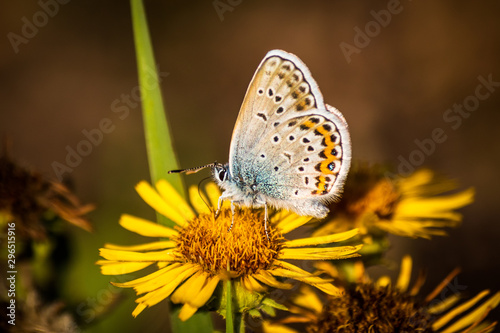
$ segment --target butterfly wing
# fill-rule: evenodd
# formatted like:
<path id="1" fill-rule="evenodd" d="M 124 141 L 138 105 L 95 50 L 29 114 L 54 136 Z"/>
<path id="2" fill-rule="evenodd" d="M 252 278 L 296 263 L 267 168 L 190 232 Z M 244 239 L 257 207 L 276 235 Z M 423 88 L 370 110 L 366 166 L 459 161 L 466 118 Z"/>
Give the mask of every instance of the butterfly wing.
<path id="1" fill-rule="evenodd" d="M 245 184 L 255 184 L 266 201 L 277 207 L 287 208 L 297 211 L 297 206 L 326 201 L 335 197 L 340 193 L 350 165 L 350 141 L 346 123 L 342 115 L 335 108 L 325 105 L 321 92 L 304 63 L 296 56 L 279 50 L 275 50 L 268 53 L 259 66 L 249 86 L 234 129 L 231 145 L 229 165 L 231 174 Z M 297 212 L 315 216 L 304 208 Z"/>

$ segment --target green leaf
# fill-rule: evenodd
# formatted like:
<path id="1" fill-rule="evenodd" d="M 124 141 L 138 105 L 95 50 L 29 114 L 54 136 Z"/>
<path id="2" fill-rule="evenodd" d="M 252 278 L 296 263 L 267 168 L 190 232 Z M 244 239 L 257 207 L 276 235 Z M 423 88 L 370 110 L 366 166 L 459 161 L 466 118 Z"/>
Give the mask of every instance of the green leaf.
<path id="1" fill-rule="evenodd" d="M 160 85 L 162 75 L 158 74 L 151 43 L 143 4 L 141 0 L 131 0 L 132 22 L 136 52 L 143 118 L 147 152 L 152 184 L 161 179 L 167 179 L 183 197 L 186 197 L 183 182 L 181 176 L 177 174 L 168 174 L 169 170 L 178 169 L 177 157 L 174 150 L 161 94 Z M 213 325 L 209 313 L 198 312 L 185 322 L 179 320 L 175 310 L 171 315 L 171 326 L 173 332 L 213 332 Z M 172 227 L 176 224 L 157 212 L 158 223 Z"/>
<path id="2" fill-rule="evenodd" d="M 266 305 L 263 305 L 260 309 L 262 312 L 272 317 L 276 316 L 276 312 L 274 308 L 270 306 Z"/>
<path id="3" fill-rule="evenodd" d="M 274 308 L 286 311 L 288 311 L 288 309 L 285 305 L 278 303 L 274 300 L 266 297 L 266 298 L 263 299 L 262 303 L 266 305 L 270 306 Z"/>
<path id="4" fill-rule="evenodd" d="M 147 24 L 144 8 L 141 0 L 131 0 L 132 19 L 138 71 L 145 136 L 151 179 L 154 185 L 159 179 L 167 179 L 177 190 L 181 195 L 185 197 L 184 185 L 181 176 L 177 174 L 168 174 L 168 170 L 178 169 L 177 157 L 174 150 L 161 94 L 160 85 L 162 77 L 158 75 L 157 68 L 154 57 Z M 158 222 L 168 226 L 173 227 L 174 223 L 157 213 Z"/>

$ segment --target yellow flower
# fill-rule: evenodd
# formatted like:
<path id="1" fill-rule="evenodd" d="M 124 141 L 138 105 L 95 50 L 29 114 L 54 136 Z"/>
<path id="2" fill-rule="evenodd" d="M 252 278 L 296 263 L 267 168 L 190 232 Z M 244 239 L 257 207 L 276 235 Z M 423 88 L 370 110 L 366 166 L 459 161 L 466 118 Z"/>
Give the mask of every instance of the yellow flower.
<path id="1" fill-rule="evenodd" d="M 456 226 L 462 221 L 462 215 L 455 210 L 471 203 L 474 197 L 474 188 L 451 194 L 439 195 L 456 188 L 456 184 L 449 180 L 438 179 L 432 171 L 425 169 L 419 170 L 408 177 L 393 180 L 384 176 L 383 170 L 375 168 L 358 167 L 351 171 L 344 191 L 343 199 L 331 209 L 332 213 L 326 222 L 322 222 L 321 226 L 313 235 L 320 235 L 343 231 L 352 228 L 359 228 L 361 237 L 365 238 L 365 243 L 369 243 L 369 237 L 379 235 L 385 232 L 401 236 L 416 238 L 420 237 L 428 239 L 437 235 L 447 235 L 443 228 Z"/>
<path id="2" fill-rule="evenodd" d="M 282 320 L 280 324 L 264 322 L 265 332 L 271 332 L 275 333 L 284 332 L 290 333 L 296 331 L 282 324 L 298 323 L 307 324 L 307 332 L 423 332 L 438 332 L 445 333 L 458 332 L 477 333 L 491 332 L 496 324 L 483 322 L 489 311 L 497 306 L 500 301 L 500 291 L 488 298 L 489 290 L 484 290 L 474 297 L 456 306 L 462 296 L 458 293 L 454 293 L 447 297 L 436 298 L 437 296 L 450 294 L 445 289 L 460 271 L 456 269 L 426 297 L 422 300 L 417 298 L 419 291 L 425 279 L 422 273 L 410 289 L 410 279 L 412 268 L 412 261 L 410 256 L 405 256 L 402 261 L 400 273 L 397 280 L 394 284 L 389 277 L 384 276 L 373 282 L 365 272 L 363 264 L 359 261 L 355 266 L 356 283 L 346 289 L 346 294 L 342 297 L 322 300 L 308 287 L 304 286 L 289 308 L 294 314 Z M 333 276 L 338 276 L 336 269 L 331 264 L 324 262 L 317 265 L 321 269 Z"/>
<path id="3" fill-rule="evenodd" d="M 121 215 L 120 224 L 126 229 L 148 237 L 159 237 L 163 240 L 132 246 L 120 246 L 107 244 L 99 251 L 104 260 L 97 261 L 104 275 L 113 275 L 131 273 L 155 264 L 158 270 L 132 281 L 114 284 L 120 287 L 132 287 L 140 297 L 136 300 L 138 304 L 132 315 L 136 316 L 147 307 L 152 306 L 169 297 L 172 302 L 184 304 L 178 316 L 185 321 L 209 300 L 220 281 L 231 278 L 251 292 L 264 292 L 269 287 L 285 289 L 291 287 L 290 283 L 281 282 L 280 278 L 290 278 L 310 284 L 330 295 L 340 295 L 340 290 L 327 281 L 283 260 L 287 259 L 310 260 L 328 260 L 354 257 L 361 246 L 313 247 L 319 245 L 343 241 L 357 235 L 357 230 L 325 236 L 290 240 L 284 239 L 284 235 L 309 221 L 310 217 L 302 217 L 286 212 L 280 212 L 271 217 L 267 238 L 264 229 L 264 217 L 262 213 L 249 209 L 242 209 L 235 213 L 233 228 L 228 232 L 232 217 L 226 204 L 217 218 L 206 205 L 207 200 L 215 207 L 220 193 L 216 185 L 211 182 L 207 187 L 208 199 L 194 187 L 189 189 L 190 201 L 196 212 L 190 206 L 167 181 L 161 180 L 156 185 L 156 190 L 143 180 L 135 187 L 142 199 L 158 212 L 178 224 L 174 229 L 130 215 Z"/>

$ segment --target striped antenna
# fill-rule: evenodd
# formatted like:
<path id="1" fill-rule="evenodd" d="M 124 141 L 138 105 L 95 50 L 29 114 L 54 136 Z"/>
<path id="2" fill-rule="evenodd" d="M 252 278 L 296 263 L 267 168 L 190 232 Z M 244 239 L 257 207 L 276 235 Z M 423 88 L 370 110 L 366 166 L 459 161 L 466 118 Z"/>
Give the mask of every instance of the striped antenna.
<path id="1" fill-rule="evenodd" d="M 202 166 L 190 168 L 185 169 L 173 170 L 168 171 L 168 174 L 175 173 L 186 173 L 187 175 L 196 173 L 203 169 L 210 167 L 213 167 L 220 164 L 220 163 L 215 162 L 213 163 Z"/>

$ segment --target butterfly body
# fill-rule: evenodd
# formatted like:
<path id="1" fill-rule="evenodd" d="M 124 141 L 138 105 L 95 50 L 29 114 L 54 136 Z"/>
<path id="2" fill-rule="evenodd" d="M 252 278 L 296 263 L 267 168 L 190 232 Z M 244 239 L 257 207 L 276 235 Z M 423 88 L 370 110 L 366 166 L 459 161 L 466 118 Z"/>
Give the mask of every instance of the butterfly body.
<path id="1" fill-rule="evenodd" d="M 213 173 L 215 180 L 224 191 L 219 201 L 228 200 L 241 206 L 256 207 L 264 207 L 268 205 L 293 211 L 299 214 L 322 218 L 328 213 L 327 203 L 339 197 L 350 166 L 351 154 L 351 145 L 346 121 L 338 110 L 324 103 L 321 92 L 304 63 L 295 55 L 279 50 L 274 50 L 267 54 L 258 68 L 249 86 L 234 129 L 231 144 L 228 165 L 213 164 Z"/>

